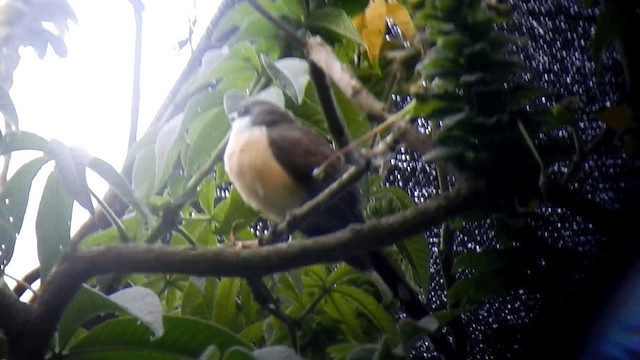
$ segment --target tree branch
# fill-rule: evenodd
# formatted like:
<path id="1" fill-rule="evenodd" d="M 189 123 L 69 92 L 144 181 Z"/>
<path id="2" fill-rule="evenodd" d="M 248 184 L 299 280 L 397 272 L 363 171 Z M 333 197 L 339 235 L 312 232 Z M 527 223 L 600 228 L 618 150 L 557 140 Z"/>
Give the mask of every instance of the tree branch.
<path id="1" fill-rule="evenodd" d="M 113 273 L 174 273 L 208 276 L 256 277 L 316 263 L 337 262 L 350 257 L 400 242 L 405 238 L 473 208 L 484 200 L 478 186 L 460 186 L 451 192 L 433 198 L 411 209 L 361 225 L 353 225 L 339 232 L 313 238 L 309 240 L 240 251 L 229 247 L 220 247 L 213 249 L 179 248 L 148 245 L 122 245 L 64 253 L 47 280 L 40 288 L 40 296 L 34 304 L 34 315 L 25 326 L 23 334 L 29 334 L 29 348 L 22 351 L 28 351 L 31 358 L 41 358 L 64 309 L 85 280 L 95 276 Z"/>
<path id="2" fill-rule="evenodd" d="M 270 232 L 261 240 L 261 244 L 271 244 L 274 240 L 280 238 L 282 235 L 292 233 L 301 223 L 315 212 L 320 210 L 323 206 L 327 204 L 329 199 L 334 198 L 344 190 L 355 183 L 366 173 L 368 166 L 352 166 L 339 178 L 326 188 L 319 194 L 305 203 L 301 206 L 287 213 L 285 220 L 273 226 Z"/>
<path id="3" fill-rule="evenodd" d="M 338 88 L 362 111 L 377 118 L 382 119 L 389 117 L 389 115 L 385 108 L 385 104 L 377 99 L 359 80 L 353 72 L 351 68 L 341 62 L 335 55 L 330 47 L 320 37 L 314 37 L 307 40 L 305 44 L 305 51 L 308 61 L 314 64 L 323 71 Z"/>
<path id="4" fill-rule="evenodd" d="M 29 325 L 33 324 L 32 319 L 33 319 L 34 309 L 30 306 L 20 301 L 13 293 L 0 289 L 0 331 L 7 339 L 10 346 L 9 350 L 11 354 L 10 358 L 15 359 L 30 358 L 25 356 L 21 356 L 19 353 L 24 350 L 29 348 L 29 343 L 31 338 L 29 333 L 25 329 L 25 325 Z M 46 334 L 47 340 L 52 336 L 53 332 Z M 44 352 L 47 343 L 45 341 L 42 351 Z M 44 358 L 44 355 L 38 358 Z"/>

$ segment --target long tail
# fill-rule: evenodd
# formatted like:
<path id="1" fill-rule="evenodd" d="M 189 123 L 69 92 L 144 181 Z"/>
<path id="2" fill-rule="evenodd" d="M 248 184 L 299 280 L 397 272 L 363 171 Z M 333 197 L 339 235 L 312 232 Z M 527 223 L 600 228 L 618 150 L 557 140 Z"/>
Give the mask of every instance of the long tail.
<path id="1" fill-rule="evenodd" d="M 399 301 L 405 313 L 412 318 L 418 320 L 428 315 L 428 310 L 418 295 L 406 281 L 404 277 L 385 254 L 381 251 L 374 251 L 368 254 L 369 261 L 372 268 L 380 277 L 394 295 Z"/>

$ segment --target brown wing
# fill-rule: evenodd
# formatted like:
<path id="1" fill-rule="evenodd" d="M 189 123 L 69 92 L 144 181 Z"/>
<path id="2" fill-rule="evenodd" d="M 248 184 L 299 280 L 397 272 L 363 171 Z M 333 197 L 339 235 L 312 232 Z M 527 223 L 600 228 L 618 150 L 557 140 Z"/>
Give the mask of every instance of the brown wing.
<path id="1" fill-rule="evenodd" d="M 274 126 L 269 129 L 269 139 L 271 148 L 275 158 L 280 164 L 308 194 L 310 198 L 316 195 L 341 175 L 344 168 L 339 158 L 328 165 L 322 181 L 314 178 L 313 171 L 333 156 L 334 152 L 330 147 L 327 141 L 309 129 L 297 124 L 293 125 L 291 123 L 281 126 Z M 333 232 L 342 229 L 352 223 L 358 223 L 363 221 L 359 203 L 358 191 L 355 187 L 346 190 L 326 203 L 323 209 L 301 226 L 300 230 L 308 236 L 320 235 Z"/>
<path id="2" fill-rule="evenodd" d="M 303 126 L 296 124 L 287 123 L 282 125 L 276 125 L 269 128 L 269 143 L 274 156 L 279 163 L 310 196 L 316 195 L 329 183 L 339 176 L 342 166 L 340 160 L 332 162 L 326 171 L 326 177 L 327 181 L 320 181 L 313 177 L 313 171 L 332 157 L 334 152 L 330 147 L 327 141 L 311 130 Z"/>

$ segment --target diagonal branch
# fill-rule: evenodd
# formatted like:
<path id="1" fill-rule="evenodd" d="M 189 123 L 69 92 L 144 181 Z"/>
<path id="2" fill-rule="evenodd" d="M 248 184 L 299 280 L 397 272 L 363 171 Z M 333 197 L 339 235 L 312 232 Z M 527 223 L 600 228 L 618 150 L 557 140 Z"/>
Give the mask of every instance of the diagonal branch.
<path id="1" fill-rule="evenodd" d="M 299 207 L 289 212 L 285 220 L 274 225 L 268 234 L 264 238 L 260 239 L 260 244 L 271 244 L 274 240 L 279 238 L 283 235 L 293 233 L 303 221 L 311 216 L 316 212 L 321 210 L 323 206 L 327 204 L 329 200 L 339 195 L 342 191 L 351 186 L 361 179 L 368 169 L 368 166 L 352 166 L 339 178 L 326 188 L 322 192 Z"/>

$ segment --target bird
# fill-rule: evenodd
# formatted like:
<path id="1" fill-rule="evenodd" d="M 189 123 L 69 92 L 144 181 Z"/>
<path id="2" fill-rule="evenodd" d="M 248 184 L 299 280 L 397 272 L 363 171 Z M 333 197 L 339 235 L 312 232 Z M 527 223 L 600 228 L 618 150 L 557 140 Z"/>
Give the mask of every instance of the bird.
<path id="1" fill-rule="evenodd" d="M 300 122 L 293 114 L 272 102 L 256 99 L 250 99 L 242 102 L 235 111 L 228 115 L 231 125 L 228 141 L 223 158 L 224 167 L 232 184 L 245 202 L 263 215 L 268 220 L 278 222 L 284 220 L 288 212 L 300 206 L 318 194 L 343 174 L 347 167 L 341 157 L 337 156 L 329 141 Z M 411 318 L 420 319 L 428 315 L 425 305 L 390 259 L 379 249 L 360 256 L 356 256 L 346 259 L 347 264 L 363 272 L 375 271 L 400 303 L 404 312 Z M 364 217 L 360 205 L 360 195 L 357 187 L 350 187 L 328 201 L 319 212 L 302 223 L 297 230 L 309 237 L 328 234 L 345 228 L 351 224 L 364 223 Z M 314 171 L 323 165 L 323 176 L 314 176 Z"/>

